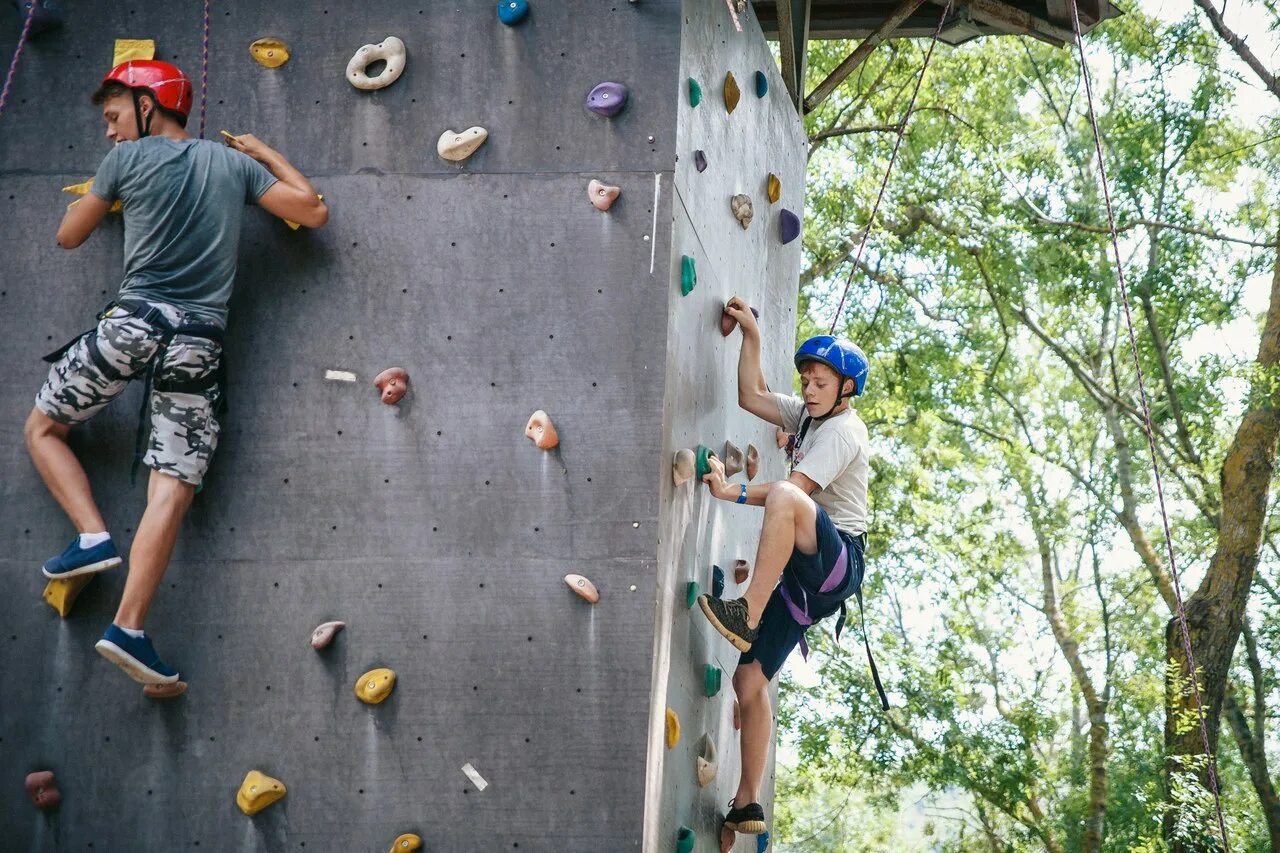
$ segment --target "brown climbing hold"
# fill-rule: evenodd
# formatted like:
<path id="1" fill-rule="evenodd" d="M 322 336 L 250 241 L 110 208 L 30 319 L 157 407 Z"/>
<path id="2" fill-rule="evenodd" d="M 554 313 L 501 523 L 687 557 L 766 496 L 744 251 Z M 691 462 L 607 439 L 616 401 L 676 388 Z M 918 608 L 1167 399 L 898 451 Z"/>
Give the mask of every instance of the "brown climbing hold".
<path id="1" fill-rule="evenodd" d="M 696 457 L 693 449 L 682 449 L 675 454 L 672 467 L 674 484 L 678 486 L 692 479 L 696 470 Z"/>
<path id="2" fill-rule="evenodd" d="M 778 426 L 775 431 L 775 439 L 778 449 L 785 449 L 788 445 L 790 439 L 790 435 L 785 430 Z"/>
<path id="3" fill-rule="evenodd" d="M 780 200 L 781 188 L 781 183 L 779 178 L 774 173 L 769 173 L 767 180 L 767 196 L 770 203 L 776 203 Z"/>
<path id="4" fill-rule="evenodd" d="M 385 369 L 376 376 L 373 383 L 381 393 L 381 399 L 384 404 L 391 405 L 398 403 L 407 393 L 409 377 L 404 369 L 397 367 Z"/>
<path id="5" fill-rule="evenodd" d="M 423 844 L 422 840 L 418 835 L 411 833 L 406 833 L 397 837 L 390 849 L 389 853 L 409 853 L 420 850 Z"/>
<path id="6" fill-rule="evenodd" d="M 78 596 L 84 587 L 94 578 L 96 574 L 90 573 L 63 579 L 53 579 L 48 582 L 43 592 L 43 599 L 65 619 L 69 614 Z"/>
<path id="7" fill-rule="evenodd" d="M 760 459 L 758 450 L 754 444 L 749 444 L 746 453 L 745 469 L 748 481 L 753 480 L 758 472 L 759 461 Z"/>
<path id="8" fill-rule="evenodd" d="M 726 441 L 724 447 L 724 456 L 723 458 L 726 478 L 731 477 L 742 471 L 744 467 L 744 459 L 742 451 L 729 441 Z"/>
<path id="9" fill-rule="evenodd" d="M 53 772 L 48 770 L 30 773 L 26 778 L 25 783 L 26 791 L 33 804 L 40 809 L 45 809 L 55 807 L 60 803 L 61 795 L 56 783 Z"/>
<path id="10" fill-rule="evenodd" d="M 736 699 L 733 704 L 733 726 L 735 730 L 740 730 L 741 725 L 740 708 L 738 701 Z"/>
<path id="11" fill-rule="evenodd" d="M 675 711 L 668 707 L 665 713 L 665 732 L 666 744 L 668 749 L 673 749 L 679 741 L 681 732 L 679 719 Z"/>
<path id="12" fill-rule="evenodd" d="M 460 132 L 456 132 L 450 129 L 445 130 L 439 138 L 437 144 L 437 152 L 439 157 L 452 162 L 462 162 L 469 158 L 487 140 L 488 132 L 484 127 L 474 126 Z"/>
<path id="13" fill-rule="evenodd" d="M 274 69 L 280 67 L 290 59 L 290 54 L 287 44 L 277 38 L 259 38 L 250 44 L 249 49 L 253 58 L 260 64 L 265 67 Z"/>
<path id="14" fill-rule="evenodd" d="M 345 623 L 341 621 L 329 621 L 319 625 L 313 630 L 310 642 L 313 649 L 319 650 L 325 648 L 331 644 L 337 633 L 345 627 Z"/>
<path id="15" fill-rule="evenodd" d="M 749 196 L 742 194 L 737 194 L 731 197 L 731 210 L 734 216 L 739 222 L 743 230 L 747 230 L 749 227 L 753 218 L 753 204 Z"/>
<path id="16" fill-rule="evenodd" d="M 558 446 L 558 434 L 547 413 L 541 409 L 534 412 L 527 423 L 524 434 L 533 441 L 538 448 L 546 450 L 552 449 Z"/>
<path id="17" fill-rule="evenodd" d="M 283 783 L 256 770 L 251 770 L 247 774 L 237 794 L 236 801 L 240 809 L 247 815 L 253 815 L 285 796 L 287 789 Z"/>
<path id="18" fill-rule="evenodd" d="M 173 699 L 185 694 L 188 688 L 187 682 L 181 681 L 163 684 L 150 684 L 144 685 L 143 691 L 145 698 L 158 699 Z"/>
<path id="19" fill-rule="evenodd" d="M 731 114 L 735 109 L 739 102 L 741 93 L 738 85 L 731 71 L 726 73 L 723 88 L 723 93 L 724 101 L 727 112 Z"/>
<path id="20" fill-rule="evenodd" d="M 365 673 L 360 677 L 355 686 L 356 696 L 362 701 L 368 704 L 377 704 L 383 702 L 391 693 L 396 680 L 396 675 L 394 671 L 388 668 L 378 668 Z"/>
<path id="21" fill-rule="evenodd" d="M 595 208 L 602 211 L 608 211 L 614 202 L 619 196 L 621 191 L 620 187 L 607 185 L 593 178 L 589 183 L 588 189 L 589 199 Z"/>
<path id="22" fill-rule="evenodd" d="M 720 327 L 722 335 L 726 337 L 732 333 L 739 323 L 729 314 L 722 310 L 722 314 L 720 318 Z M 751 306 L 750 311 L 755 318 L 759 320 L 759 311 Z"/>
<path id="23" fill-rule="evenodd" d="M 734 565 L 734 579 L 737 584 L 743 584 L 748 580 L 750 572 L 749 566 L 746 560 L 737 559 Z"/>
<path id="24" fill-rule="evenodd" d="M 592 582 L 584 576 L 576 574 L 568 574 L 563 578 L 567 585 L 578 595 L 590 603 L 594 604 L 599 601 L 599 594 L 596 588 Z"/>

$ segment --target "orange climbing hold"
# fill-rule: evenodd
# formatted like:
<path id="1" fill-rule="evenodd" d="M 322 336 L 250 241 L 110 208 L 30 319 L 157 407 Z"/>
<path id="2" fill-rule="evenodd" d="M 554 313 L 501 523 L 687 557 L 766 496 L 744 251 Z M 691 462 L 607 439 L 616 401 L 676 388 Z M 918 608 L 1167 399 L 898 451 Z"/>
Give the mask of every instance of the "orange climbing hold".
<path id="1" fill-rule="evenodd" d="M 740 89 L 731 71 L 726 73 L 723 88 L 723 93 L 724 101 L 727 112 L 731 114 L 736 108 L 739 102 L 741 94 Z"/>
<path id="2" fill-rule="evenodd" d="M 593 604 L 598 603 L 600 595 L 592 582 L 584 576 L 576 574 L 567 574 L 564 578 L 565 583 L 577 594 L 587 601 Z"/>
<path id="3" fill-rule="evenodd" d="M 246 776 L 237 794 L 236 801 L 240 809 L 247 815 L 254 815 L 285 796 L 287 789 L 283 783 L 256 770 L 250 770 Z"/>
<path id="4" fill-rule="evenodd" d="M 407 371 L 398 367 L 393 367 L 382 371 L 374 378 L 374 385 L 381 393 L 381 401 L 385 404 L 390 405 L 398 403 L 407 393 L 409 377 Z"/>
<path id="5" fill-rule="evenodd" d="M 775 431 L 775 438 L 778 449 L 784 449 L 788 446 L 790 435 L 779 426 Z"/>
<path id="6" fill-rule="evenodd" d="M 388 668 L 379 668 L 370 671 L 361 676 L 355 686 L 355 694 L 362 701 L 368 704 L 377 704 L 382 702 L 390 696 L 396 681 L 396 675 L 394 671 Z"/>
<path id="7" fill-rule="evenodd" d="M 769 173 L 767 180 L 767 196 L 770 203 L 776 203 L 780 200 L 781 188 L 781 183 L 779 178 L 774 173 Z"/>
<path id="8" fill-rule="evenodd" d="M 389 853 L 411 853 L 422 849 L 423 841 L 418 835 L 411 833 L 406 833 L 397 837 L 390 849 Z"/>
<path id="9" fill-rule="evenodd" d="M 748 580 L 750 573 L 749 565 L 746 560 L 735 560 L 734 569 L 734 579 L 737 584 L 743 584 Z"/>
<path id="10" fill-rule="evenodd" d="M 150 684 L 144 685 L 143 691 L 145 698 L 160 699 L 171 699 L 179 697 L 187 692 L 188 686 L 187 682 L 181 681 L 163 684 Z"/>
<path id="11" fill-rule="evenodd" d="M 558 434 L 547 413 L 541 409 L 533 413 L 525 428 L 525 435 L 533 441 L 538 448 L 548 450 L 556 448 L 559 442 Z"/>

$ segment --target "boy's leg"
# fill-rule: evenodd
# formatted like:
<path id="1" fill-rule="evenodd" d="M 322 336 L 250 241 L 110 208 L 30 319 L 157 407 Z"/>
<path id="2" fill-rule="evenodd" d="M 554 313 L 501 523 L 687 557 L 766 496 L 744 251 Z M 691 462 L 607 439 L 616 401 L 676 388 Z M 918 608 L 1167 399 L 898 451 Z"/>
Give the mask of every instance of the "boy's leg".
<path id="1" fill-rule="evenodd" d="M 761 785 L 768 753 L 772 740 L 772 711 L 769 693 L 769 681 L 763 673 L 760 662 L 754 661 L 739 664 L 733 676 L 733 684 L 740 708 L 741 722 L 740 740 L 741 762 L 740 780 L 735 796 L 735 804 L 742 805 L 759 802 Z"/>
<path id="2" fill-rule="evenodd" d="M 66 441 L 71 425 L 56 422 L 38 408 L 33 408 L 26 422 L 24 432 L 27 446 L 35 466 L 53 496 L 68 516 L 78 533 L 99 533 L 106 531 L 106 525 L 93 499 L 87 475 Z"/>
<path id="3" fill-rule="evenodd" d="M 153 469 L 150 473 L 147 506 L 131 546 L 127 580 L 114 624 L 122 628 L 141 630 L 150 606 L 168 565 L 182 521 L 194 498 L 195 486 Z"/>
<path id="4" fill-rule="evenodd" d="M 810 555 L 818 553 L 818 539 L 816 527 L 817 507 L 813 500 L 801 489 L 788 481 L 779 481 L 772 484 L 765 503 L 765 512 L 753 575 L 744 597 L 748 606 L 750 627 L 756 627 L 784 569 L 795 551 Z"/>

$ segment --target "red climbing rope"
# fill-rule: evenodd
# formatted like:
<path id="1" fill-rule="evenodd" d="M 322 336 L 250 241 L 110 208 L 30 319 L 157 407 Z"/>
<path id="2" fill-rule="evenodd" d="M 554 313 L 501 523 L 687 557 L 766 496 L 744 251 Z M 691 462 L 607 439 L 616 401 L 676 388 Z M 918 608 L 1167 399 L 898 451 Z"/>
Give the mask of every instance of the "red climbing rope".
<path id="1" fill-rule="evenodd" d="M 11 62 L 9 66 L 3 87 L 0 91 L 0 116 L 3 116 L 10 94 L 12 84 L 23 48 L 28 40 L 32 22 L 37 11 L 39 0 L 31 0 Z"/>
<path id="2" fill-rule="evenodd" d="M 835 335 L 854 274 L 860 265 L 863 252 L 885 192 L 907 125 L 910 120 L 920 88 L 938 42 L 941 30 L 949 16 L 953 5 L 953 0 L 947 0 L 932 37 L 925 59 L 918 76 L 907 109 L 898 125 L 898 130 L 890 160 L 885 172 L 874 204 L 866 225 L 863 230 L 853 263 L 846 281 L 843 292 L 831 324 L 830 334 Z"/>
<path id="3" fill-rule="evenodd" d="M 203 7 L 202 38 L 201 98 L 199 130 L 199 136 L 202 140 L 205 136 L 208 78 L 209 37 L 210 27 L 210 0 L 204 0 Z"/>
<path id="4" fill-rule="evenodd" d="M 1198 722 L 1208 766 L 1209 785 L 1213 795 L 1219 833 L 1225 853 L 1230 851 L 1218 783 L 1216 760 L 1210 747 L 1202 700 L 1196 675 L 1197 667 L 1191 643 L 1164 495 L 1145 382 L 1140 362 L 1129 297 L 1125 279 L 1101 141 L 1094 105 L 1090 76 L 1086 59 L 1076 0 L 1070 0 L 1074 33 L 1079 54 L 1079 61 L 1086 92 L 1087 113 L 1092 131 L 1107 215 L 1110 240 L 1115 259 L 1116 275 L 1122 298 L 1127 328 L 1140 395 L 1144 428 L 1148 444 L 1175 596 L 1178 620 L 1184 652 L 1186 656 Z"/>

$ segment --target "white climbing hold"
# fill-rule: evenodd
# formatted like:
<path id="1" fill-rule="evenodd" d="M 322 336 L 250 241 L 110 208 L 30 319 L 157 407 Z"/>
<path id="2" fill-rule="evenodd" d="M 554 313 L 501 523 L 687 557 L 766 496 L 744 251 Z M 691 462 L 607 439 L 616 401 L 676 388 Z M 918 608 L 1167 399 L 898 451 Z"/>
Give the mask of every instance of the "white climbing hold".
<path id="1" fill-rule="evenodd" d="M 488 785 L 487 781 L 483 778 L 473 766 L 468 762 L 462 766 L 461 770 L 476 787 L 480 791 L 484 791 Z"/>
<path id="2" fill-rule="evenodd" d="M 446 130 L 440 137 L 437 144 L 437 153 L 441 158 L 454 162 L 461 162 L 470 157 L 487 139 L 488 133 L 484 127 L 474 126 L 460 132 Z"/>
<path id="3" fill-rule="evenodd" d="M 359 89 L 369 91 L 381 89 L 392 84 L 403 72 L 406 61 L 406 47 L 402 40 L 394 36 L 389 36 L 378 44 L 367 44 L 358 49 L 347 65 L 346 76 L 353 86 Z M 369 65 L 380 60 L 386 61 L 384 69 L 375 77 L 369 77 L 366 71 Z"/>
<path id="4" fill-rule="evenodd" d="M 357 377 L 354 372 L 339 370 L 326 370 L 324 378 L 329 381 L 352 382 L 357 381 Z"/>

